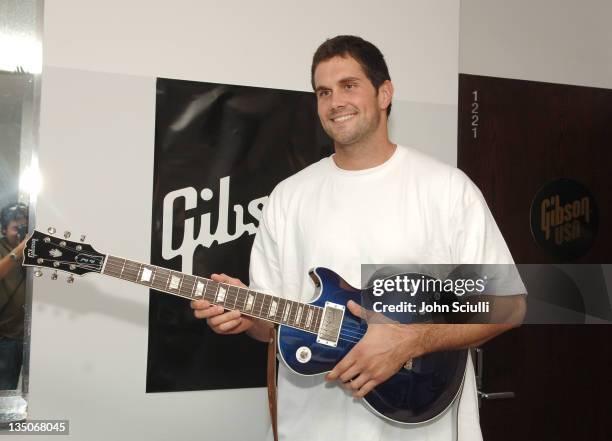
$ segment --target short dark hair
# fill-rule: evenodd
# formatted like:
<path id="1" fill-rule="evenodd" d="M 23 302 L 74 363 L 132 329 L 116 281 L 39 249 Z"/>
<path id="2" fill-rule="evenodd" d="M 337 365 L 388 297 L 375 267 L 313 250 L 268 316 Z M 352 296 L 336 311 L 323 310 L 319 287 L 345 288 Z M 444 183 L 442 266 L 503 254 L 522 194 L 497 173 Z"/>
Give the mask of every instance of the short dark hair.
<path id="1" fill-rule="evenodd" d="M 8 227 L 11 221 L 22 219 L 27 219 L 28 215 L 28 208 L 25 204 L 21 203 L 13 203 L 6 206 L 1 210 L 0 215 L 0 223 L 2 231 L 5 231 Z"/>
<path id="2" fill-rule="evenodd" d="M 389 73 L 388 68 L 383 55 L 379 49 L 373 44 L 357 36 L 345 35 L 340 35 L 327 40 L 318 47 L 313 57 L 311 69 L 311 83 L 313 90 L 315 89 L 314 78 L 315 69 L 321 62 L 326 61 L 336 56 L 346 57 L 349 56 L 355 59 L 359 63 L 367 77 L 377 91 L 384 81 L 391 79 Z M 391 110 L 391 102 L 387 109 L 387 115 L 389 115 Z"/>

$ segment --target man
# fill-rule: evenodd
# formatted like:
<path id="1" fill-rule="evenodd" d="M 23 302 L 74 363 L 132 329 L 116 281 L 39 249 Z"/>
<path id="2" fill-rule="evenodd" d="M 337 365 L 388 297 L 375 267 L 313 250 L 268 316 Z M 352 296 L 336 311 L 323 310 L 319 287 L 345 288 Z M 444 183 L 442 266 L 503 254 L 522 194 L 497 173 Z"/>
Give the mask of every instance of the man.
<path id="1" fill-rule="evenodd" d="M 311 77 L 322 125 L 334 142 L 335 154 L 310 166 L 280 183 L 271 194 L 265 208 L 251 254 L 250 288 L 301 301 L 310 301 L 315 293 L 306 271 L 315 266 L 331 267 L 353 286 L 361 286 L 360 264 L 427 263 L 512 263 L 512 258 L 480 192 L 463 173 L 412 149 L 396 145 L 389 140 L 387 122 L 393 95 L 393 87 L 384 58 L 375 46 L 358 37 L 338 36 L 323 43 L 314 54 Z M 279 436 L 291 440 L 452 440 L 459 434 L 462 439 L 480 439 L 473 369 L 470 361 L 457 421 L 455 412 L 447 412 L 434 421 L 417 427 L 396 425 L 372 414 L 356 400 L 398 371 L 408 360 L 429 352 L 475 346 L 520 323 L 522 303 L 517 302 L 517 323 L 500 325 L 430 325 L 370 326 L 365 336 L 325 378 L 296 376 L 281 365 L 278 382 Z M 196 317 L 205 318 L 214 331 L 221 334 L 247 333 L 258 340 L 267 341 L 269 330 L 266 323 L 200 301 L 191 303 Z M 217 281 L 241 285 L 240 281 L 222 274 L 212 276 Z M 349 301 L 348 308 L 355 316 L 363 314 L 359 306 Z M 336 380 L 345 390 L 332 386 Z"/>
<path id="2" fill-rule="evenodd" d="M 0 224 L 3 237 L 0 241 L 0 390 L 12 390 L 17 388 L 22 363 L 24 320 L 25 288 L 25 270 L 21 264 L 25 242 L 24 227 L 27 227 L 27 207 L 23 204 L 12 204 L 3 208 L 0 214 Z"/>

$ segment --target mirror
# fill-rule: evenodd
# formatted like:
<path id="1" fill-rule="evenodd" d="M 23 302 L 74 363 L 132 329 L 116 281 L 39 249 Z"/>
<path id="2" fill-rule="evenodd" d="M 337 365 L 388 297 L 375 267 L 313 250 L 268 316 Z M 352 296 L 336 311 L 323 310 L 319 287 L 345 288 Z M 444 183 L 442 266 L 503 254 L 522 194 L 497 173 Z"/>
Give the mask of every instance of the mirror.
<path id="1" fill-rule="evenodd" d="M 21 265 L 22 241 L 34 224 L 34 209 L 40 184 L 37 171 L 37 147 L 38 119 L 40 103 L 40 76 L 42 68 L 42 0 L 0 0 L 0 247 L 0 423 L 24 420 L 27 414 L 27 405 L 31 303 L 31 278 Z"/>

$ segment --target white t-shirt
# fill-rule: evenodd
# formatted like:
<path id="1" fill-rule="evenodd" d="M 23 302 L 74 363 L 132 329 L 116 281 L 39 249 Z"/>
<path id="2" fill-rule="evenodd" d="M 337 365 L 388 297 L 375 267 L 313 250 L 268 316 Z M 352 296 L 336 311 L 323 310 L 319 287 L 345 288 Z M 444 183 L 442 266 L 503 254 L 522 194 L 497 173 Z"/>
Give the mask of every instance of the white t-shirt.
<path id="1" fill-rule="evenodd" d="M 391 158 L 379 166 L 365 170 L 349 171 L 338 168 L 330 155 L 278 184 L 266 204 L 251 254 L 250 288 L 298 301 L 309 302 L 315 297 L 315 288 L 307 273 L 309 269 L 320 266 L 332 269 L 354 287 L 361 286 L 361 264 L 444 263 L 513 263 L 509 250 L 479 190 L 463 172 L 410 148 L 398 146 Z M 358 441 L 395 440 L 462 441 L 481 440 L 473 365 L 469 361 L 460 401 L 434 421 L 418 426 L 394 424 L 374 414 L 336 383 L 326 383 L 322 375 L 310 377 L 297 376 L 280 363 L 278 385 L 278 423 L 280 439 L 295 441 Z"/>

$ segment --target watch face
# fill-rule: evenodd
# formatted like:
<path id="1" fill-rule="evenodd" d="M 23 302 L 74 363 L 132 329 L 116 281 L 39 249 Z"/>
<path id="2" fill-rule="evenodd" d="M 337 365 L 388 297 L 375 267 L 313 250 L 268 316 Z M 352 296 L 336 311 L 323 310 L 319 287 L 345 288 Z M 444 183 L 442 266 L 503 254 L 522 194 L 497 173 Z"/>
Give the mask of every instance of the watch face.
<path id="1" fill-rule="evenodd" d="M 563 261 L 571 261 L 583 256 L 591 249 L 598 231 L 598 209 L 594 198 L 590 191 L 578 181 L 566 178 L 560 178 L 548 183 L 541 188 L 534 198 L 531 207 L 531 231 L 536 242 L 549 254 Z"/>

